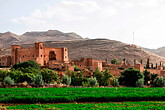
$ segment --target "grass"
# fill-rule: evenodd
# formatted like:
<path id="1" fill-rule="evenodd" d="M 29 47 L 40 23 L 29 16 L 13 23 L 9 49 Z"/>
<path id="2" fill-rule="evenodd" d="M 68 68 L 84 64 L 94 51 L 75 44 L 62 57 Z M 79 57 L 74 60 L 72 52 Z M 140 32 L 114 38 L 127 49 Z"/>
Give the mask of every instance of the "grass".
<path id="1" fill-rule="evenodd" d="M 0 88 L 0 103 L 27 103 L 31 104 L 36 103 L 56 103 L 75 102 L 73 101 L 80 102 L 108 102 L 112 101 L 116 102 L 129 101 L 165 101 L 165 88 Z"/>
<path id="2" fill-rule="evenodd" d="M 125 109 L 130 110 L 149 110 L 153 109 L 160 110 L 164 110 L 165 108 L 165 101 L 161 101 L 155 102 L 155 101 L 153 102 L 128 102 L 112 103 L 93 103 L 81 104 L 83 103 L 78 104 L 74 103 L 68 104 L 38 104 L 22 105 L 6 106 L 7 109 L 24 109 L 24 110 L 28 109 L 28 110 L 38 109 L 42 110 L 41 109 L 45 110 L 43 109 L 50 109 L 67 110 L 71 110 L 69 109 L 76 110 L 91 110 L 95 109 L 104 110 L 121 110 Z"/>

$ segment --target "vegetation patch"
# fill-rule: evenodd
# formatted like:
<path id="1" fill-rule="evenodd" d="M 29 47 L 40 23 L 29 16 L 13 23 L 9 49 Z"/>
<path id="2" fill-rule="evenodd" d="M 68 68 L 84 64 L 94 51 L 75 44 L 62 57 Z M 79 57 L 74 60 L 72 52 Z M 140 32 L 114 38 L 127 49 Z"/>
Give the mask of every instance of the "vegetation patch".
<path id="1" fill-rule="evenodd" d="M 72 109 L 79 110 L 91 110 L 95 109 L 108 110 L 121 110 L 125 109 L 130 110 L 140 110 L 138 109 L 152 110 L 150 109 L 154 110 L 154 109 L 159 110 L 157 109 L 161 110 L 165 109 L 165 101 L 161 101 L 157 102 L 153 101 L 155 102 L 129 102 L 113 103 L 87 103 L 85 104 L 81 103 L 77 104 L 79 103 L 63 104 L 36 104 L 24 105 L 8 106 L 5 108 L 10 109 L 32 109 L 30 110 L 35 109 L 55 109 L 68 110 Z"/>
<path id="2" fill-rule="evenodd" d="M 0 103 L 46 103 L 56 103 L 75 102 L 73 101 L 80 102 L 108 102 L 112 101 L 116 102 L 127 101 L 164 101 L 165 99 L 165 88 L 0 88 Z"/>

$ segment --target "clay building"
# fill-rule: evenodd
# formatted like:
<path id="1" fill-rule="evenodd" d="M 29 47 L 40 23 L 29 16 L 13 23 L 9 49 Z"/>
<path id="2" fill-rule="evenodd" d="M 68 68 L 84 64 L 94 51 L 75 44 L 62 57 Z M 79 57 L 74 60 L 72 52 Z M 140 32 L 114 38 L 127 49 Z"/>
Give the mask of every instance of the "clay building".
<path id="1" fill-rule="evenodd" d="M 88 69 L 92 71 L 95 71 L 96 68 L 99 68 L 100 71 L 102 71 L 102 62 L 104 61 L 100 60 L 95 60 L 92 58 L 83 58 L 79 60 L 75 60 L 71 62 L 75 63 L 73 64 L 79 67 L 80 69 L 85 68 L 83 69 Z"/>
<path id="2" fill-rule="evenodd" d="M 11 65 L 11 56 L 7 55 L 6 56 L 2 56 L 0 59 L 0 67 L 10 67 Z"/>
<path id="3" fill-rule="evenodd" d="M 11 50 L 11 59 L 12 57 L 11 64 L 13 65 L 17 63 L 25 62 L 26 61 L 33 60 L 40 64 L 42 65 L 40 66 L 51 68 L 56 68 L 58 65 L 58 68 L 62 67 L 62 65 L 64 65 L 68 63 L 69 63 L 68 53 L 68 49 L 64 47 L 63 48 L 59 48 L 45 47 L 43 43 L 44 42 L 37 42 L 39 43 L 34 43 L 36 44 L 32 47 L 22 47 L 21 49 L 20 45 L 12 45 Z"/>

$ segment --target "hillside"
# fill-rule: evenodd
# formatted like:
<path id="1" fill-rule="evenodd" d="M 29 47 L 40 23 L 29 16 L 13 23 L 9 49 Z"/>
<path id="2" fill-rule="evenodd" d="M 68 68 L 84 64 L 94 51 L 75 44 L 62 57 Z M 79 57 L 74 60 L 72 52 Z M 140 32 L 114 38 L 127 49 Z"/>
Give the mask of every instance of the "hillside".
<path id="1" fill-rule="evenodd" d="M 163 57 L 165 57 L 165 47 L 162 47 L 157 49 L 153 49 L 143 48 L 143 49 L 151 52 Z"/>
<path id="2" fill-rule="evenodd" d="M 76 59 L 78 59 L 84 57 L 91 57 L 98 60 L 105 60 L 107 57 L 109 64 L 112 58 L 118 58 L 121 62 L 123 58 L 126 58 L 128 61 L 129 62 L 133 63 L 133 60 L 136 59 L 138 63 L 142 58 L 145 63 L 146 61 L 146 59 L 149 58 L 151 59 L 150 62 L 155 64 L 156 62 L 158 63 L 161 61 L 165 63 L 165 58 L 159 56 L 155 54 L 153 54 L 138 47 L 133 46 L 117 41 L 105 39 L 88 39 L 90 40 L 85 40 L 67 41 L 62 41 L 56 42 L 58 41 L 51 42 L 53 41 L 45 42 L 45 46 L 56 47 L 68 47 L 69 49 L 69 56 L 71 60 Z M 33 46 L 31 45 L 23 45 L 26 46 Z"/>
<path id="3" fill-rule="evenodd" d="M 107 59 L 110 64 L 111 59 L 118 58 L 121 62 L 123 58 L 125 58 L 130 62 L 132 63 L 134 59 L 136 59 L 138 63 L 142 58 L 145 63 L 147 58 L 150 58 L 151 60 L 150 62 L 155 64 L 156 62 L 158 63 L 161 61 L 165 63 L 165 58 L 159 56 L 148 51 L 152 51 L 148 49 L 143 49 L 139 47 L 135 46 L 133 46 L 117 41 L 105 39 L 84 39 L 80 36 L 75 33 L 64 33 L 57 30 L 48 30 L 50 31 L 40 32 L 27 32 L 24 34 L 19 36 L 10 32 L 4 33 L 0 33 L 0 56 L 10 54 L 10 45 L 15 44 L 20 44 L 24 46 L 33 46 L 35 41 L 40 42 L 45 42 L 45 46 L 56 47 L 68 47 L 69 49 L 69 56 L 71 60 L 76 59 L 78 59 L 84 57 L 91 57 L 98 60 L 103 60 Z M 164 55 L 165 51 L 161 54 Z M 159 51 L 157 51 L 158 55 Z M 30 44 L 28 45 L 25 44 Z M 154 51 L 156 50 L 151 50 Z"/>
<path id="4" fill-rule="evenodd" d="M 18 44 L 20 42 L 19 37 L 19 36 L 15 34 L 10 32 L 5 32 L 7 33 L 0 33 L 0 47 L 5 47 L 9 45 L 16 44 Z"/>
<path id="5" fill-rule="evenodd" d="M 27 32 L 22 35 L 17 35 L 13 33 L 9 32 L 4 33 L 0 33 L 0 48 L 4 48 L 14 44 L 18 44 L 33 43 L 36 41 L 39 42 L 52 41 L 56 41 L 71 40 L 78 40 L 83 39 L 83 38 L 75 33 L 71 32 L 73 33 L 64 33 L 57 30 L 47 30 L 49 31 L 39 32 Z"/>

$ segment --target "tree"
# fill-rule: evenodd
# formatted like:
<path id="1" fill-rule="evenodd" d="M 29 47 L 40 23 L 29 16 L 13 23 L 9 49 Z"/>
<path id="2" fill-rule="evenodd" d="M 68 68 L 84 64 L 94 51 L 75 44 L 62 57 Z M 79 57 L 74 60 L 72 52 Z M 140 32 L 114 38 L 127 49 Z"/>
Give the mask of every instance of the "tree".
<path id="1" fill-rule="evenodd" d="M 140 63 L 143 64 L 143 60 L 141 58 Z"/>
<path id="2" fill-rule="evenodd" d="M 136 65 L 136 59 L 132 60 L 134 61 L 134 65 Z"/>
<path id="3" fill-rule="evenodd" d="M 43 79 L 45 83 L 49 83 L 54 81 L 58 81 L 59 80 L 57 72 L 55 72 L 52 70 L 45 68 L 41 70 L 41 74 L 43 77 Z"/>
<path id="4" fill-rule="evenodd" d="M 150 69 L 149 57 L 147 60 L 146 69 Z"/>
<path id="5" fill-rule="evenodd" d="M 36 87 L 41 86 L 43 85 L 43 80 L 42 75 L 36 75 L 35 79 L 34 77 L 34 83 L 38 86 Z"/>
<path id="6" fill-rule="evenodd" d="M 149 85 L 149 81 L 151 80 L 150 72 L 146 70 L 144 72 L 143 70 L 144 78 L 144 85 Z"/>
<path id="7" fill-rule="evenodd" d="M 156 79 L 158 75 L 158 74 L 153 73 L 152 75 L 151 73 L 151 85 L 153 85 L 154 81 L 155 79 L 156 81 Z"/>
<path id="8" fill-rule="evenodd" d="M 10 79 L 12 78 L 8 76 L 4 78 L 4 83 L 10 86 L 14 84 L 14 80 L 12 79 Z"/>
<path id="9" fill-rule="evenodd" d="M 110 84 L 110 79 L 112 76 L 108 70 L 107 68 L 105 71 L 99 72 L 101 71 L 97 68 L 93 74 L 94 74 L 94 78 L 95 76 L 99 84 L 99 86 L 109 86 Z"/>
<path id="10" fill-rule="evenodd" d="M 126 85 L 124 86 L 128 86 L 135 87 L 136 85 L 136 81 L 137 81 L 142 78 L 144 78 L 143 74 L 138 70 L 137 69 L 133 69 L 129 68 L 131 69 L 126 69 L 125 71 L 121 72 L 122 77 L 121 75 L 120 77 L 120 81 L 122 81 L 119 83 Z"/>
<path id="11" fill-rule="evenodd" d="M 116 59 L 112 59 L 111 61 L 111 64 L 118 64 L 118 62 L 119 64 L 118 59 L 114 58 Z"/>
<path id="12" fill-rule="evenodd" d="M 154 82 L 154 86 L 157 87 L 165 87 L 165 78 L 164 78 L 161 76 L 157 78 Z"/>
<path id="13" fill-rule="evenodd" d="M 32 61 L 25 61 L 27 62 L 23 62 L 18 64 L 12 65 L 14 66 L 10 69 L 18 70 L 22 70 L 23 67 L 24 69 L 27 68 L 31 67 L 35 69 L 40 70 L 41 68 L 40 69 L 40 64 L 36 63 L 38 62 Z"/>
<path id="14" fill-rule="evenodd" d="M 68 85 L 72 84 L 71 83 L 71 77 L 68 77 L 68 76 L 64 74 L 61 80 L 62 83 Z"/>
<path id="15" fill-rule="evenodd" d="M 154 69 L 153 64 L 152 62 L 151 67 L 151 69 Z"/>
<path id="16" fill-rule="evenodd" d="M 139 78 L 136 82 L 136 87 L 143 87 L 144 85 L 144 79 L 142 77 L 140 80 Z"/>
<path id="17" fill-rule="evenodd" d="M 123 61 L 125 65 L 126 63 L 126 58 L 123 58 Z"/>
<path id="18" fill-rule="evenodd" d="M 90 87 L 97 86 L 97 81 L 95 77 L 94 78 L 90 78 L 88 79 L 89 81 L 89 85 L 92 86 Z"/>
<path id="19" fill-rule="evenodd" d="M 114 87 L 118 87 L 119 86 L 119 82 L 118 79 L 113 79 L 113 85 Z"/>

